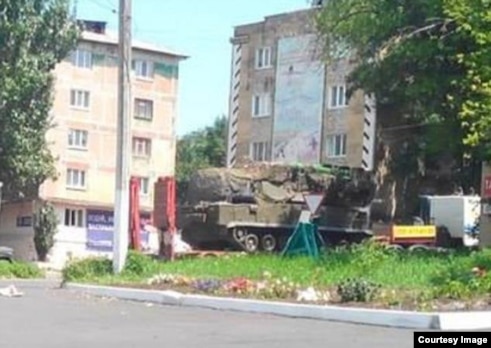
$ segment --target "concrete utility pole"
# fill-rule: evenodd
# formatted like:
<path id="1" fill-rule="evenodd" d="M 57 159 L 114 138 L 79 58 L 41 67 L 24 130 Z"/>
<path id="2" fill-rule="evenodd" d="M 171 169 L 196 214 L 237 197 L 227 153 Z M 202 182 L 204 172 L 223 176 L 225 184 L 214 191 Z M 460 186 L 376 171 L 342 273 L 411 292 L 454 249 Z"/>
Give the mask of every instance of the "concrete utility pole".
<path id="1" fill-rule="evenodd" d="M 130 165 L 129 160 L 129 155 L 131 152 L 130 144 L 131 100 L 131 0 L 120 0 L 119 9 L 119 70 L 118 93 L 118 110 L 116 174 L 115 203 L 113 249 L 113 268 L 115 273 L 121 272 L 124 267 L 128 250 L 129 238 L 129 180 L 130 176 L 129 169 Z"/>
<path id="2" fill-rule="evenodd" d="M 75 21 L 77 19 L 78 5 L 78 0 L 73 0 L 72 15 Z"/>

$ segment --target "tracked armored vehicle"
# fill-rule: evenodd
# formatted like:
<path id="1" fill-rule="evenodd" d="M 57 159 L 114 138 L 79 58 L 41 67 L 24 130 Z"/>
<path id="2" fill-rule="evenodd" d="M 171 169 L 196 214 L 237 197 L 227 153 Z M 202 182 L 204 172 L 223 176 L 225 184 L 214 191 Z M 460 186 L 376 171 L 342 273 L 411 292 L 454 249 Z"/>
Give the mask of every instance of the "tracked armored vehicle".
<path id="1" fill-rule="evenodd" d="M 249 252 L 264 251 L 273 252 L 282 250 L 297 224 L 302 210 L 306 209 L 304 194 L 313 193 L 321 193 L 324 198 L 317 216 L 319 231 L 325 242 L 332 245 L 342 242 L 358 242 L 371 236 L 369 210 L 374 196 L 376 185 L 371 174 L 359 169 L 340 168 L 320 166 L 316 167 L 308 167 L 266 164 L 256 164 L 245 167 L 229 169 L 221 168 L 206 169 L 199 171 L 191 178 L 185 200 L 177 209 L 177 222 L 184 241 L 201 250 L 237 250 Z"/>

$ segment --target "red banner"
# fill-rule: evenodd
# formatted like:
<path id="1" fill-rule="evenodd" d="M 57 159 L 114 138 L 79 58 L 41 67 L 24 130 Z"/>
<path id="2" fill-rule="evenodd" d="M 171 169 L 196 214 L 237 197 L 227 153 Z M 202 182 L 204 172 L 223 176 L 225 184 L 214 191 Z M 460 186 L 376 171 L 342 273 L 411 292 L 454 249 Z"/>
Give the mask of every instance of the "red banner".
<path id="1" fill-rule="evenodd" d="M 483 198 L 491 198 L 491 175 L 488 175 L 484 177 L 484 181 L 483 184 L 484 186 L 482 192 L 483 190 Z"/>

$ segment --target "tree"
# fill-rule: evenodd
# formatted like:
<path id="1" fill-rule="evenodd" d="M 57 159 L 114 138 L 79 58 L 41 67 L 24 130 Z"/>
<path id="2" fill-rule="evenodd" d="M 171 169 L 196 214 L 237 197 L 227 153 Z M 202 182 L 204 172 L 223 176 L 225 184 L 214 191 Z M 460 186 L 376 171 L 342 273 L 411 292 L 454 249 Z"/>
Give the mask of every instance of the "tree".
<path id="1" fill-rule="evenodd" d="M 58 224 L 58 219 L 55 208 L 50 204 L 46 202 L 43 202 L 36 216 L 34 228 L 34 242 L 37 254 L 38 254 L 38 259 L 43 262 L 46 261 L 47 256 L 49 252 L 54 245 L 54 238 L 57 232 Z"/>
<path id="2" fill-rule="evenodd" d="M 76 45 L 79 33 L 76 24 L 69 19 L 68 0 L 0 0 L 0 84 L 1 88 L 0 99 L 0 179 L 4 184 L 4 191 L 7 198 L 35 197 L 39 187 L 47 178 L 55 178 L 54 159 L 49 149 L 46 134 L 52 125 L 50 114 L 52 104 L 53 70 L 58 63 L 67 56 Z"/>
<path id="3" fill-rule="evenodd" d="M 484 148 L 486 160 L 491 158 L 491 33 L 491 8 L 489 2 L 485 0 L 444 0 L 445 14 L 455 22 L 456 34 L 465 37 L 468 49 L 457 52 L 457 61 L 465 70 L 465 76 L 460 82 L 459 93 L 465 97 L 455 101 L 454 95 L 449 100 L 459 112 L 463 125 L 468 131 L 464 140 L 467 145 Z"/>
<path id="4" fill-rule="evenodd" d="M 183 194 L 187 186 L 187 183 L 191 175 L 197 170 L 209 167 L 220 167 L 225 165 L 226 157 L 227 118 L 224 116 L 217 117 L 212 125 L 183 136 L 177 143 L 176 170 L 177 187 L 179 195 Z"/>
<path id="5" fill-rule="evenodd" d="M 378 121 L 382 128 L 403 127 L 404 131 L 391 138 L 389 129 L 379 134 L 380 138 L 389 145 L 391 154 L 390 165 L 391 173 L 405 179 L 424 176 L 426 171 L 443 172 L 443 167 L 451 167 L 451 174 L 444 181 L 466 181 L 465 171 L 473 167 L 482 154 L 491 133 L 491 108 L 489 96 L 489 31 L 491 20 L 484 0 L 338 0 L 327 2 L 317 15 L 316 22 L 325 48 L 327 60 L 333 60 L 350 55 L 357 64 L 348 77 L 349 95 L 359 88 L 374 95 L 377 99 Z"/>

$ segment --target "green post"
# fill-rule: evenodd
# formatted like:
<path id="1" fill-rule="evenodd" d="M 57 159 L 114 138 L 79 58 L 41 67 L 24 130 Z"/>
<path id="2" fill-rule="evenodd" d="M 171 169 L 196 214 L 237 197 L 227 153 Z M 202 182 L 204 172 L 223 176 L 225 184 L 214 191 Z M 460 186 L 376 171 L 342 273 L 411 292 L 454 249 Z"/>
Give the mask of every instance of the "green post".
<path id="1" fill-rule="evenodd" d="M 282 256 L 305 255 L 309 256 L 316 259 L 320 257 L 320 248 L 324 243 L 321 236 L 318 232 L 318 226 L 311 222 L 299 222 L 295 229 L 294 233 L 290 236 L 284 249 L 282 252 Z"/>

